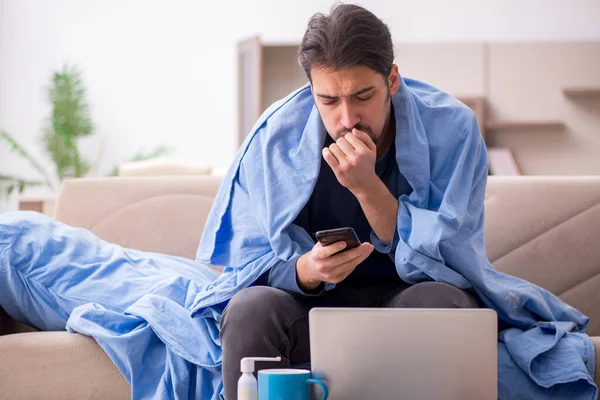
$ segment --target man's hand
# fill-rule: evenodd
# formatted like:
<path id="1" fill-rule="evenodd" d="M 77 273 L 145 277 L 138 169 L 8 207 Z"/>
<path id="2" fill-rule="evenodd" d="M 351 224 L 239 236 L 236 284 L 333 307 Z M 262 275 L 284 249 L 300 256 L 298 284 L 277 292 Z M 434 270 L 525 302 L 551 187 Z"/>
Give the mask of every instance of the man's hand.
<path id="1" fill-rule="evenodd" d="M 375 172 L 375 165 L 377 154 L 377 147 L 368 134 L 353 128 L 351 133 L 347 134 L 323 150 L 323 156 L 334 172 L 339 183 L 348 189 L 358 200 L 369 223 L 377 237 L 386 242 L 392 242 L 394 235 L 399 206 L 398 201 Z"/>
<path id="2" fill-rule="evenodd" d="M 346 245 L 345 241 L 340 241 L 324 247 L 320 242 L 317 242 L 310 252 L 304 254 L 298 258 L 296 265 L 296 271 L 299 286 L 306 291 L 314 290 L 323 282 L 327 282 L 336 284 L 342 281 L 363 261 L 370 255 L 374 248 L 371 244 L 366 242 L 355 248 L 339 253 Z"/>
<path id="3" fill-rule="evenodd" d="M 378 178 L 375 172 L 376 152 L 377 154 L 376 146 L 367 133 L 354 129 L 351 132 L 346 134 L 328 147 L 323 149 L 323 156 L 334 172 L 339 183 L 352 192 L 355 196 L 359 193 L 366 192 L 369 188 Z"/>

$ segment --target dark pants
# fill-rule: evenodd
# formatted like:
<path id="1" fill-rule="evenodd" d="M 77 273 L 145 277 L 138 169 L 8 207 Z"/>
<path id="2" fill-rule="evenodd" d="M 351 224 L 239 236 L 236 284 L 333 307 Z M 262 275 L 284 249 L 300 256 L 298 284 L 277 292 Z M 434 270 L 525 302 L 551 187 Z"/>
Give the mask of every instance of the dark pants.
<path id="1" fill-rule="evenodd" d="M 356 289 L 348 285 L 340 284 L 334 289 L 319 296 L 296 296 L 275 288 L 263 286 L 255 286 L 242 290 L 233 297 L 223 312 L 220 335 L 223 352 L 223 375 L 225 395 L 226 400 L 235 400 L 237 396 L 237 381 L 240 376 L 240 360 L 244 357 L 274 357 L 281 356 L 282 362 L 256 363 L 256 370 L 267 368 L 286 368 L 292 365 L 310 362 L 308 315 L 309 310 L 314 307 L 378 307 L 401 308 L 479 308 L 477 299 L 470 293 L 446 284 L 434 282 L 424 282 L 412 286 L 402 283 L 395 283 L 372 285 L 362 289 Z"/>

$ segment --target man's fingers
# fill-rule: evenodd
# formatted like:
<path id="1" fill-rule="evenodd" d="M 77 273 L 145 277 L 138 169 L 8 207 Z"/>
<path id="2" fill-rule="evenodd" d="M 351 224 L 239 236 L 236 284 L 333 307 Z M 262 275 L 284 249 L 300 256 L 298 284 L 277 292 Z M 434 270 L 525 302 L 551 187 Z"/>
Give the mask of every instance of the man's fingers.
<path id="1" fill-rule="evenodd" d="M 355 150 L 356 151 L 361 150 L 361 149 L 366 151 L 371 149 L 359 138 L 359 137 L 354 134 L 347 134 L 344 138 Z"/>
<path id="2" fill-rule="evenodd" d="M 359 255 L 343 263 L 331 268 L 330 275 L 328 281 L 335 283 L 339 283 L 352 273 L 352 271 L 370 255 L 373 249 L 372 245 L 363 242 L 364 247 Z M 353 250 L 357 250 L 360 248 L 352 249 Z"/>
<path id="3" fill-rule="evenodd" d="M 371 137 L 366 133 L 355 128 L 352 130 L 352 134 L 363 141 L 368 148 L 372 150 L 376 150 L 376 146 Z"/>
<path id="4" fill-rule="evenodd" d="M 346 139 L 352 137 L 351 133 L 346 135 L 346 136 L 339 138 L 336 142 L 336 143 L 346 156 L 353 154 L 356 150 L 355 147 Z M 353 139 L 355 139 L 356 140 L 357 139 L 353 137 Z"/>
<path id="5" fill-rule="evenodd" d="M 330 152 L 333 154 L 339 163 L 343 162 L 346 158 L 346 156 L 344 153 L 336 143 L 332 143 L 329 147 Z"/>
<path id="6" fill-rule="evenodd" d="M 372 252 L 374 248 L 374 247 L 371 243 L 365 242 L 366 243 L 362 243 L 359 247 L 352 249 L 348 252 L 350 255 L 354 255 L 355 256 L 348 261 L 349 262 L 357 262 L 357 264 L 365 260 Z M 355 254 L 351 253 L 353 250 L 357 252 Z"/>
<path id="7" fill-rule="evenodd" d="M 339 241 L 326 246 L 324 246 L 319 243 L 317 244 L 321 247 L 318 253 L 318 257 L 321 259 L 325 259 L 330 257 L 334 254 L 346 248 L 346 242 L 344 241 Z"/>
<path id="8" fill-rule="evenodd" d="M 364 259 L 366 259 L 373 249 L 373 245 L 367 242 L 366 242 L 355 248 L 351 249 L 339 254 L 336 254 L 334 257 L 337 259 L 333 260 L 335 264 L 342 264 L 347 262 L 351 262 L 351 261 L 360 257 L 364 256 Z"/>
<path id="9" fill-rule="evenodd" d="M 339 162 L 337 159 L 330 150 L 329 148 L 324 148 L 322 152 L 323 156 L 323 157 L 330 167 L 335 170 L 339 166 Z"/>

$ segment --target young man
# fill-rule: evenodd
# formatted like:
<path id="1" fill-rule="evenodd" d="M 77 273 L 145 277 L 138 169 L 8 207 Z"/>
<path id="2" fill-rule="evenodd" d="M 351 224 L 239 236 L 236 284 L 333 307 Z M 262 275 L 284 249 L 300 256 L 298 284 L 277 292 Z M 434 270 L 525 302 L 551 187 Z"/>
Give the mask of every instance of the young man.
<path id="1" fill-rule="evenodd" d="M 239 367 L 241 358 L 248 356 L 282 356 L 281 368 L 309 362 L 308 311 L 315 306 L 416 307 L 440 308 L 477 307 L 478 302 L 472 291 L 462 290 L 448 284 L 428 281 L 410 285 L 398 276 L 393 258 L 398 244 L 397 221 L 400 196 L 410 196 L 413 190 L 397 165 L 396 136 L 404 133 L 397 129 L 395 116 L 407 110 L 395 110 L 392 99 L 400 90 L 400 78 L 397 66 L 393 64 L 394 56 L 391 35 L 385 24 L 369 11 L 355 5 L 339 5 L 327 16 L 318 13 L 310 21 L 299 50 L 299 61 L 309 79 L 312 98 L 327 132 L 323 147 L 319 175 L 309 200 L 293 223 L 310 234 L 327 228 L 353 227 L 363 243 L 359 247 L 344 251 L 344 241 L 323 247 L 318 241 L 310 251 L 286 261 L 278 261 L 261 279 L 264 285 L 246 288 L 235 295 L 225 310 L 221 325 L 221 340 L 223 348 L 223 375 L 226 399 L 236 399 L 236 383 L 240 375 Z M 461 126 L 446 127 L 450 135 Z M 325 284 L 337 284 L 335 288 L 325 291 Z M 469 119 L 469 110 L 463 109 L 463 119 Z M 420 158 L 426 155 L 415 153 L 410 158 Z M 482 156 L 472 152 L 469 157 Z M 278 367 L 270 363 L 264 366 Z"/>
<path id="2" fill-rule="evenodd" d="M 0 306 L 13 318 L 44 330 L 67 330 L 91 336 L 99 343 L 131 385 L 133 398 L 220 398 L 235 399 L 241 357 L 282 355 L 284 366 L 309 361 L 307 313 L 314 306 L 429 307 L 489 307 L 496 309 L 503 327 L 498 348 L 499 398 L 595 398 L 593 343 L 585 333 L 589 319 L 542 288 L 495 271 L 486 259 L 483 232 L 487 153 L 473 113 L 459 101 L 427 84 L 401 77 L 393 63 L 392 41 L 387 27 L 372 14 L 358 6 L 337 6 L 329 16 L 316 15 L 310 22 L 300 48 L 300 62 L 312 83 L 270 107 L 259 119 L 224 178 L 205 226 L 195 260 L 125 249 L 102 241 L 90 232 L 70 227 L 37 213 L 0 213 Z M 314 242 L 310 232 L 344 226 L 354 227 L 363 245 L 345 252 L 341 242 L 324 247 Z M 204 264 L 225 266 L 220 275 Z"/>

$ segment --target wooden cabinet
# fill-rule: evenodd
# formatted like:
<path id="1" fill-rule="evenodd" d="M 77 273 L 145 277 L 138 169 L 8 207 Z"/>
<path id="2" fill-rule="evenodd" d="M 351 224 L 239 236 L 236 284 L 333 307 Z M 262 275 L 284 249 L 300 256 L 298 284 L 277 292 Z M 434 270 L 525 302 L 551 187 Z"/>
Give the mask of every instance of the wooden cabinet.
<path id="1" fill-rule="evenodd" d="M 56 203 L 56 197 L 52 196 L 20 196 L 18 202 L 19 210 L 24 211 L 34 211 L 42 213 L 53 217 Z"/>
<path id="2" fill-rule="evenodd" d="M 307 83 L 308 79 L 297 61 L 298 43 L 262 43 L 259 37 L 253 37 L 238 42 L 238 146 L 242 142 L 262 113 L 272 104 Z M 397 46 L 395 51 L 402 71 L 403 67 L 409 70 L 418 69 L 415 60 L 428 60 L 428 68 L 427 77 L 433 77 L 441 59 L 449 55 L 453 50 L 469 61 L 469 68 L 464 69 L 462 61 L 455 59 L 454 65 L 445 65 L 445 75 L 456 78 L 449 88 L 444 89 L 456 95 L 458 99 L 474 110 L 483 136 L 485 131 L 485 97 L 481 94 L 483 90 L 482 75 L 479 71 L 484 51 L 481 44 L 461 44 L 456 47 L 439 45 L 430 45 L 423 48 L 407 45 Z M 436 84 L 435 76 L 431 83 Z"/>
<path id="3" fill-rule="evenodd" d="M 395 60 L 401 75 L 427 82 L 455 96 L 474 111 L 488 148 L 500 148 L 509 150 L 499 152 L 507 161 L 516 160 L 520 166 L 509 170 L 538 175 L 575 175 L 600 174 L 600 142 L 597 137 L 600 129 L 600 42 L 563 42 L 556 43 L 398 43 L 395 47 Z M 238 142 L 242 142 L 261 114 L 268 106 L 309 81 L 297 61 L 298 43 L 264 43 L 257 36 L 240 42 L 238 50 L 239 101 Z"/>
<path id="4" fill-rule="evenodd" d="M 238 143 L 239 146 L 250 131 L 261 114 L 274 102 L 286 96 L 293 91 L 306 84 L 308 80 L 304 72 L 297 62 L 297 44 L 263 44 L 257 36 L 241 41 L 238 45 Z"/>

